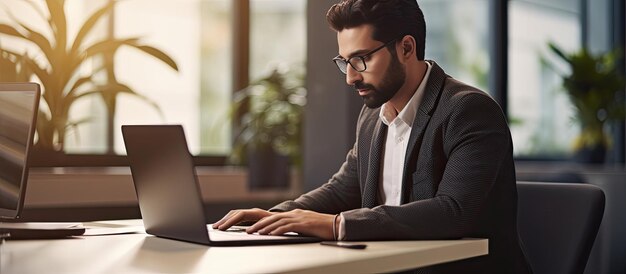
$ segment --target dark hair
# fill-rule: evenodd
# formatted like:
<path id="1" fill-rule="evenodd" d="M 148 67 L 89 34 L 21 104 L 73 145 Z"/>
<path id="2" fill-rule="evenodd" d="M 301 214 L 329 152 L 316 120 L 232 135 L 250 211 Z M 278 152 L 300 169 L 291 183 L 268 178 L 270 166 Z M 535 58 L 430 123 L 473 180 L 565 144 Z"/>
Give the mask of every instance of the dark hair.
<path id="1" fill-rule="evenodd" d="M 426 30 L 424 16 L 416 0 L 344 0 L 332 6 L 328 11 L 326 17 L 329 24 L 332 29 L 338 32 L 342 30 L 368 24 L 373 25 L 373 39 L 379 41 L 386 43 L 394 39 L 399 39 L 406 35 L 411 35 L 416 40 L 416 54 L 418 60 L 424 60 L 425 42 L 425 36 Z"/>

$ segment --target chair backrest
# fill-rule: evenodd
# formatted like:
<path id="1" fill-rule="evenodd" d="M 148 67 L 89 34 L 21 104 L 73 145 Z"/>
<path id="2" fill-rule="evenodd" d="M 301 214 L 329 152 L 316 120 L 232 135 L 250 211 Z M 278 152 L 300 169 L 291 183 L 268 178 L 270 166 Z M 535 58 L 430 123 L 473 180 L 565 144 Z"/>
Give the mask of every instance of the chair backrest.
<path id="1" fill-rule="evenodd" d="M 524 251 L 534 272 L 538 274 L 548 273 L 552 274 L 565 273 L 583 273 L 586 265 L 602 219 L 605 205 L 605 196 L 603 191 L 597 186 L 586 184 L 519 182 L 517 186 L 518 194 L 518 228 Z"/>

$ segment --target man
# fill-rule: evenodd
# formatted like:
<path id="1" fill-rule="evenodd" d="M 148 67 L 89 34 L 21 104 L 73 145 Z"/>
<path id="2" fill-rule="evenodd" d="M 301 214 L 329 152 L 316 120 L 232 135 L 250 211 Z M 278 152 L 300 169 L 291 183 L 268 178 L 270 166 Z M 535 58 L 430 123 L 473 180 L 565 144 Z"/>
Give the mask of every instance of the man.
<path id="1" fill-rule="evenodd" d="M 489 255 L 436 266 L 421 271 L 428 273 L 524 273 L 529 271 L 519 244 L 516 225 L 517 195 L 510 133 L 501 109 L 489 96 L 448 76 L 434 61 L 424 61 L 425 24 L 422 12 L 415 0 L 344 0 L 331 7 L 327 14 L 328 23 L 337 33 L 339 53 L 333 60 L 345 75 L 347 84 L 353 86 L 365 102 L 357 123 L 357 140 L 340 169 L 326 184 L 292 201 L 287 201 L 267 211 L 259 209 L 233 210 L 213 226 L 222 230 L 243 221 L 256 221 L 246 232 L 278 235 L 291 231 L 333 240 L 384 240 L 449 239 L 472 237 L 489 238 Z"/>

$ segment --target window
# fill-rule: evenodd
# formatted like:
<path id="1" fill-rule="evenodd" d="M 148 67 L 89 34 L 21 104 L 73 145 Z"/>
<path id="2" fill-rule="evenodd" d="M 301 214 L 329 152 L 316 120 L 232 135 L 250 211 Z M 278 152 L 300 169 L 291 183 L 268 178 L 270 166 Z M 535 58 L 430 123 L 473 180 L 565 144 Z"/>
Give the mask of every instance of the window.
<path id="1" fill-rule="evenodd" d="M 548 49 L 548 43 L 552 42 L 569 52 L 577 50 L 581 47 L 581 26 L 578 0 L 545 1 L 511 0 L 509 4 L 509 57 L 508 110 L 516 156 L 564 158 L 571 150 L 571 145 L 578 132 L 577 126 L 572 120 L 573 110 L 565 92 L 561 91 L 562 81 L 557 71 L 567 73 L 567 67 Z"/>
<path id="2" fill-rule="evenodd" d="M 450 75 L 464 82 L 488 92 L 489 55 L 488 48 L 489 37 L 488 28 L 488 0 L 455 0 L 449 1 L 429 0 L 419 2 L 425 16 L 427 33 L 426 38 L 426 59 L 434 60 Z"/>
<path id="3" fill-rule="evenodd" d="M 133 53 L 134 49 L 128 49 L 117 54 L 116 70 L 120 72 L 119 77 L 135 86 L 145 89 L 143 93 L 157 104 L 163 116 L 161 116 L 155 107 L 141 100 L 129 96 L 120 99 L 115 128 L 119 128 L 123 123 L 171 123 L 182 124 L 185 128 L 188 143 L 192 154 L 221 155 L 228 153 L 230 146 L 229 142 L 230 128 L 227 124 L 231 89 L 230 81 L 232 46 L 231 1 L 221 0 L 208 1 L 135 0 L 118 3 L 115 16 L 115 35 L 120 37 L 145 36 L 151 44 L 162 49 L 176 60 L 180 69 L 177 74 L 161 64 Z M 121 132 L 115 132 L 115 153 L 125 154 Z"/>
<path id="4" fill-rule="evenodd" d="M 272 66 L 283 65 L 300 68 L 304 67 L 307 46 L 306 43 L 306 18 L 305 13 L 306 1 L 280 0 L 251 0 L 250 7 L 250 80 L 254 80 L 266 75 Z"/>
<path id="5" fill-rule="evenodd" d="M 69 115 L 71 120 L 87 120 L 69 129 L 65 137 L 63 152 L 68 154 L 97 155 L 109 154 L 124 155 L 125 151 L 120 129 L 121 124 L 182 124 L 185 128 L 191 153 L 201 156 L 226 156 L 232 147 L 230 116 L 233 88 L 234 62 L 249 65 L 249 75 L 244 76 L 250 81 L 262 76 L 267 72 L 268 64 L 285 64 L 304 68 L 306 47 L 305 0 L 248 0 L 244 6 L 250 9 L 246 13 L 236 9 L 235 1 L 225 0 L 130 0 L 116 2 L 112 19 L 104 18 L 89 37 L 94 41 L 109 37 L 120 38 L 138 37 L 141 43 L 158 49 L 171 57 L 178 65 L 178 72 L 152 56 L 133 47 L 121 47 L 115 54 L 114 63 L 115 79 L 133 89 L 137 95 L 121 92 L 117 97 L 116 110 L 111 125 L 107 125 L 107 110 L 100 95 L 88 96 L 72 105 Z M 93 1 L 67 0 L 64 7 L 68 21 L 68 36 L 71 41 L 87 18 L 112 0 Z M 37 12 L 26 2 L 10 1 L 6 6 L 21 20 L 36 29 L 45 28 L 46 22 L 38 18 Z M 0 47 L 7 45 L 17 48 L 23 47 L 23 42 L 0 35 Z M 83 75 L 93 74 L 98 64 L 98 59 L 80 68 Z M 235 34 L 249 36 L 249 43 L 233 44 Z M 36 7 L 47 13 L 45 2 L 34 1 Z M 238 49 L 248 52 L 249 58 L 236 56 Z M 97 72 L 96 77 L 107 79 L 107 73 Z M 234 16 L 235 12 L 246 15 L 249 19 Z M 0 22 L 9 23 L 7 16 L 2 16 Z"/>

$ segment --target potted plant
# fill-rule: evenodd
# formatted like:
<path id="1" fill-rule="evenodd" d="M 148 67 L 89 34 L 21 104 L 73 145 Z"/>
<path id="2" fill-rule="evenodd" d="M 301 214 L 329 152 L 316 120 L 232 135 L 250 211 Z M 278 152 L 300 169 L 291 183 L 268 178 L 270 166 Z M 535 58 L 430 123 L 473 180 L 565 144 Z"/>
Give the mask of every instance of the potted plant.
<path id="1" fill-rule="evenodd" d="M 303 75 L 286 66 L 277 65 L 270 70 L 268 75 L 251 83 L 248 87 L 235 93 L 234 98 L 233 114 L 235 119 L 235 130 L 233 151 L 230 159 L 233 164 L 247 164 L 249 171 L 249 186 L 254 189 L 271 188 L 286 188 L 289 184 L 290 165 L 300 167 L 302 160 L 301 148 L 303 108 L 306 103 L 306 90 L 303 86 Z M 239 111 L 240 115 L 234 115 Z"/>
<path id="2" fill-rule="evenodd" d="M 603 163 L 605 158 L 605 153 L 611 142 L 605 131 L 605 122 L 623 121 L 625 117 L 624 78 L 615 66 L 618 56 L 617 51 L 594 55 L 585 48 L 573 53 L 566 53 L 554 44 L 550 42 L 549 47 L 554 53 L 566 62 L 571 70 L 569 74 L 562 74 L 564 88 L 572 104 L 576 110 L 576 121 L 580 124 L 581 132 L 574 142 L 575 156 L 578 161 L 594 163 Z"/>
<path id="3" fill-rule="evenodd" d="M 85 39 L 92 35 L 95 25 L 109 15 L 117 2 L 112 0 L 90 15 L 80 28 L 76 36 L 70 40 L 67 33 L 67 18 L 64 10 L 65 0 L 48 1 L 46 3 L 47 10 L 43 11 L 32 1 L 23 1 L 32 7 L 34 13 L 42 17 L 48 28 L 45 32 L 39 32 L 11 14 L 10 10 L 5 10 L 13 24 L 0 24 L 0 34 L 17 38 L 38 48 L 36 52 L 16 52 L 5 49 L 0 49 L 2 72 L 8 71 L 13 77 L 4 77 L 3 81 L 29 81 L 34 76 L 42 86 L 42 103 L 38 117 L 36 152 L 52 157 L 59 153 L 63 153 L 64 138 L 68 129 L 89 121 L 89 117 L 70 121 L 69 114 L 71 106 L 77 101 L 89 96 L 100 95 L 106 104 L 109 136 L 109 151 L 112 152 L 113 125 L 117 95 L 122 92 L 138 97 L 158 108 L 152 101 L 136 92 L 126 84 L 118 82 L 115 76 L 113 56 L 119 48 L 125 46 L 135 48 L 161 61 L 174 70 L 178 70 L 176 63 L 167 55 L 156 48 L 142 44 L 137 37 L 102 39 L 90 42 Z M 80 73 L 86 64 L 96 64 L 90 74 Z M 101 72 L 107 75 L 100 80 L 96 79 Z"/>

